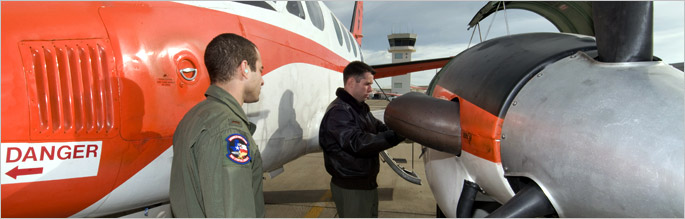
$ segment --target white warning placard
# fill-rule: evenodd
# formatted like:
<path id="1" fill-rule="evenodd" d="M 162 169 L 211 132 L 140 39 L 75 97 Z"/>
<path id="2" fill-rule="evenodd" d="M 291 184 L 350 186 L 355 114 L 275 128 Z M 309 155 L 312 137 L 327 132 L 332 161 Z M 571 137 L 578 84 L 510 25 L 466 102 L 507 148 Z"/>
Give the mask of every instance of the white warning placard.
<path id="1" fill-rule="evenodd" d="M 2 177 L 1 180 L 2 184 L 7 184 L 42 181 L 66 179 L 83 177 L 96 176 L 98 172 L 102 149 L 102 141 L 82 141 L 78 142 L 53 142 L 31 143 L 1 143 L 0 148 Z"/>

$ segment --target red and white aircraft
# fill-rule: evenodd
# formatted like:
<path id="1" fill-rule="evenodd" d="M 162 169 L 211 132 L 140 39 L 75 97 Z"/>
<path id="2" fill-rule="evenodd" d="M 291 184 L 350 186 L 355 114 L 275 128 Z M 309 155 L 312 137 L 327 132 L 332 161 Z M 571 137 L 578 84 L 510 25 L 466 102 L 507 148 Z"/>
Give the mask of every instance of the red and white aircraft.
<path id="1" fill-rule="evenodd" d="M 278 173 L 283 164 L 307 153 L 318 151 L 318 127 L 327 105 L 335 98 L 334 90 L 342 85 L 342 70 L 351 60 L 361 60 L 361 22 L 356 23 L 351 34 L 322 2 L 193 2 L 2 2 L 2 130 L 1 141 L 2 195 L 2 217 L 98 217 L 157 205 L 168 201 L 169 177 L 172 154 L 172 135 L 177 124 L 187 110 L 203 99 L 209 81 L 203 61 L 204 48 L 213 37 L 221 33 L 230 32 L 244 36 L 256 44 L 263 55 L 265 85 L 258 103 L 243 105 L 249 119 L 259 127 L 254 135 L 264 160 L 264 171 Z M 361 21 L 361 4 L 356 9 L 355 21 Z"/>
<path id="2" fill-rule="evenodd" d="M 174 128 L 187 110 L 203 99 L 209 83 L 203 61 L 204 48 L 213 37 L 221 33 L 232 32 L 247 37 L 259 47 L 263 59 L 265 84 L 259 102 L 242 106 L 258 128 L 254 136 L 264 159 L 264 170 L 274 175 L 281 171 L 282 165 L 307 153 L 318 151 L 318 127 L 327 105 L 335 98 L 334 90 L 342 85 L 342 70 L 351 60 L 361 60 L 361 4 L 356 5 L 351 34 L 322 2 L 199 2 L 2 2 L 1 26 L 2 50 L 2 117 L 0 153 L 2 208 L 3 217 L 80 217 L 121 216 L 132 212 L 138 216 L 168 216 L 168 190 Z M 431 83 L 429 102 L 444 98 L 446 113 L 422 117 L 416 116 L 426 110 L 407 107 L 385 115 L 397 119 L 418 118 L 417 122 L 432 121 L 408 132 L 423 135 L 446 133 L 440 123 L 455 130 L 448 133 L 445 143 L 430 146 L 426 156 L 427 177 L 442 213 L 448 216 L 471 216 L 477 192 L 503 204 L 495 216 L 517 216 L 521 205 L 527 205 L 532 216 L 592 217 L 639 216 L 682 217 L 683 190 L 682 123 L 671 122 L 683 117 L 683 73 L 648 57 L 647 61 L 604 65 L 591 59 L 597 54 L 613 54 L 599 50 L 600 42 L 612 42 L 578 35 L 538 33 L 500 38 L 478 45 L 452 58 L 419 61 L 412 64 L 375 66 L 378 78 L 439 67 L 450 61 Z M 427 99 L 404 96 L 392 102 L 425 107 L 415 102 Z M 621 101 L 605 98 L 607 94 L 620 93 Z M 152 208 L 152 214 L 143 214 L 138 210 Z M 517 67 L 499 72 L 501 65 Z M 577 92 L 603 90 L 591 95 Z"/>

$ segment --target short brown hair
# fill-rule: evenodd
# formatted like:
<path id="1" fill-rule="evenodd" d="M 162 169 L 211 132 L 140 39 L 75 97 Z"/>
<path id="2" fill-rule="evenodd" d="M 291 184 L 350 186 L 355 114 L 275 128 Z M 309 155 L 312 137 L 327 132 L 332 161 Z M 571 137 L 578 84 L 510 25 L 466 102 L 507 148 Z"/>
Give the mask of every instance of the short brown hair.
<path id="1" fill-rule="evenodd" d="M 217 36 L 208 44 L 204 54 L 205 65 L 209 74 L 211 84 L 219 83 L 231 80 L 234 76 L 233 74 L 243 60 L 246 60 L 251 70 L 256 71 L 257 52 L 257 48 L 255 44 L 243 37 L 232 33 L 225 33 Z"/>
<path id="2" fill-rule="evenodd" d="M 373 68 L 366 64 L 360 61 L 353 61 L 348 64 L 343 71 L 343 76 L 344 84 L 350 77 L 354 77 L 356 82 L 358 82 L 362 79 L 365 72 L 370 72 L 374 76 L 376 72 Z"/>

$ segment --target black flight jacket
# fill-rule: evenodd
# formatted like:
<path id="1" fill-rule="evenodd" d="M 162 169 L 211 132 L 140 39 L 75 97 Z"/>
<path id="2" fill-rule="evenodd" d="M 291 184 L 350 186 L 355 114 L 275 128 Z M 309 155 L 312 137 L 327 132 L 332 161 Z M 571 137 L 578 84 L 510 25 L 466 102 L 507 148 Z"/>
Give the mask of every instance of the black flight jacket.
<path id="1" fill-rule="evenodd" d="M 337 98 L 329 105 L 321 123 L 319 134 L 319 143 L 323 150 L 326 170 L 332 177 L 332 183 L 340 187 L 348 189 L 360 189 L 367 190 L 377 188 L 376 178 L 379 171 L 379 152 L 399 144 L 405 138 L 398 135 L 371 114 L 369 107 L 366 103 L 356 101 L 351 95 L 341 88 L 336 91 Z"/>

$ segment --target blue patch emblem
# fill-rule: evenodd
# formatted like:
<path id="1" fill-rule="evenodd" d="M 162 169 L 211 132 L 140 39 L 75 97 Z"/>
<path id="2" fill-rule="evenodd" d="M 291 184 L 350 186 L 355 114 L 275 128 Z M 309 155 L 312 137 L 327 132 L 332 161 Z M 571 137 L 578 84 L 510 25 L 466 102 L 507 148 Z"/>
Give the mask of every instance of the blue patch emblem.
<path id="1" fill-rule="evenodd" d="M 227 142 L 227 152 L 226 157 L 232 161 L 238 164 L 244 165 L 250 162 L 249 151 L 249 143 L 243 135 L 237 134 L 232 134 L 225 139 Z"/>

